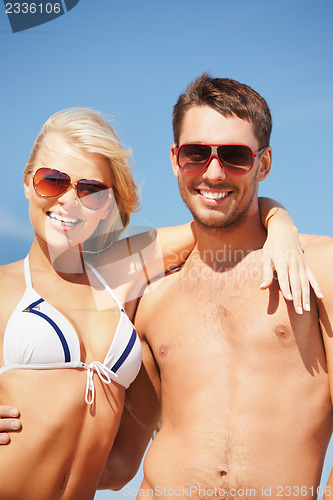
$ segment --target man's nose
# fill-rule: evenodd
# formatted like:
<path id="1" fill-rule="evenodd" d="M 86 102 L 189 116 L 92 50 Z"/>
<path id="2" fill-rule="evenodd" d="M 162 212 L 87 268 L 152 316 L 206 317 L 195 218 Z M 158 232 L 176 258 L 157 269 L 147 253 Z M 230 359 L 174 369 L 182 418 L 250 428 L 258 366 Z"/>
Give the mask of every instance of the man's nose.
<path id="1" fill-rule="evenodd" d="M 204 170 L 203 178 L 204 178 L 213 182 L 219 182 L 226 179 L 226 173 L 225 169 L 221 166 L 216 156 L 213 156 L 210 161 L 205 171 Z"/>

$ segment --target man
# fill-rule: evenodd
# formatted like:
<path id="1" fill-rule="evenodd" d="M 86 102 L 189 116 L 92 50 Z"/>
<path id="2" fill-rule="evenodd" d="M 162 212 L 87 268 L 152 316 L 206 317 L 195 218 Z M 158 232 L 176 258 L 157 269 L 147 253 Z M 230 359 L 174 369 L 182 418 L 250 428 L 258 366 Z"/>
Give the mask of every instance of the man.
<path id="1" fill-rule="evenodd" d="M 138 496 L 171 498 L 175 496 L 197 498 L 316 498 L 326 449 L 332 433 L 333 349 L 333 294 L 330 271 L 333 267 L 333 240 L 325 237 L 303 236 L 302 244 L 308 262 L 319 280 L 324 296 L 321 301 L 311 296 L 311 310 L 307 304 L 303 314 L 297 314 L 290 303 L 284 300 L 276 282 L 267 290 L 260 290 L 263 246 L 266 236 L 258 211 L 258 183 L 266 178 L 271 168 L 272 152 L 270 145 L 271 117 L 266 101 L 249 87 L 228 79 L 213 79 L 205 74 L 193 82 L 174 107 L 173 122 L 175 143 L 171 148 L 171 160 L 182 198 L 192 213 L 197 234 L 197 246 L 181 269 L 152 283 L 145 292 L 136 313 L 135 324 L 143 342 L 145 370 L 129 390 L 129 412 L 124 413 L 124 421 L 106 467 L 101 487 L 120 488 L 136 470 L 162 405 L 162 428 L 148 450 L 144 464 L 144 478 Z M 332 473 L 323 498 L 333 496 L 333 477 Z"/>

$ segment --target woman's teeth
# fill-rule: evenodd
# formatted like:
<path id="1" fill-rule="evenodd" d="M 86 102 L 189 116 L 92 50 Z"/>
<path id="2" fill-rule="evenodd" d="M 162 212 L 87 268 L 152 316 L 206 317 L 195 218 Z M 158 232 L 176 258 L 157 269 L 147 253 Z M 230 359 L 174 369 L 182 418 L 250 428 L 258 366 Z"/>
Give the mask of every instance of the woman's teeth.
<path id="1" fill-rule="evenodd" d="M 63 214 L 58 214 L 50 212 L 49 211 L 48 215 L 50 218 L 50 219 L 58 222 L 62 224 L 62 225 L 71 226 L 72 226 L 80 222 L 80 219 L 72 218 L 73 217 L 68 217 Z"/>

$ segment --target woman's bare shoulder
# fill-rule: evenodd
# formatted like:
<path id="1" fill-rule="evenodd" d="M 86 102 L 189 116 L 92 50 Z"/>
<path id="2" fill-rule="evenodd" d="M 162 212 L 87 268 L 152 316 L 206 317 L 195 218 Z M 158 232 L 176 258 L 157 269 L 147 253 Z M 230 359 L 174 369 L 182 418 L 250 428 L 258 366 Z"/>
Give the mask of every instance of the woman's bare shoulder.
<path id="1" fill-rule="evenodd" d="M 23 294 L 25 289 L 25 284 L 23 262 L 22 260 L 9 264 L 0 266 L 0 293 L 1 297 L 0 312 L 0 331 L 3 332 L 2 326 L 6 324 L 12 311 L 13 311 Z"/>
<path id="2" fill-rule="evenodd" d="M 16 287 L 24 278 L 23 263 L 23 259 L 9 264 L 0 265 L 0 286 L 3 291 L 3 287 L 9 288 L 11 289 Z"/>

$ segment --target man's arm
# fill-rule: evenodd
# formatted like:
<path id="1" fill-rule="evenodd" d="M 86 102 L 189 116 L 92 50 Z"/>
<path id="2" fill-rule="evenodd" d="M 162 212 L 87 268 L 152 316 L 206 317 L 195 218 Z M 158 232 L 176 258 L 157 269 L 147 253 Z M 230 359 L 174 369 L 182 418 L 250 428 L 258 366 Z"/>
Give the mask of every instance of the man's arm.
<path id="1" fill-rule="evenodd" d="M 323 300 L 317 300 L 320 324 L 325 348 L 332 404 L 333 407 L 333 287 L 332 283 L 333 269 L 333 239 L 328 237 L 308 237 L 309 243 L 305 242 L 304 247 L 308 260 L 320 282 L 323 293 Z M 326 487 L 323 500 L 328 500 L 332 498 L 333 492 L 333 467 Z"/>
<path id="2" fill-rule="evenodd" d="M 153 355 L 144 337 L 144 329 L 145 321 L 149 321 L 149 308 L 145 306 L 145 294 L 141 300 L 135 318 L 136 329 L 141 339 L 143 363 L 138 376 L 127 391 L 125 405 L 119 429 L 105 466 L 98 489 L 106 489 L 119 490 L 134 477 L 140 465 L 144 453 L 160 419 L 161 412 L 160 399 L 160 380 L 158 368 Z"/>
<path id="3" fill-rule="evenodd" d="M 325 245 L 323 259 L 320 270 L 321 272 L 318 276 L 321 282 L 324 298 L 319 302 L 318 300 L 319 318 L 322 331 L 326 354 L 332 404 L 333 406 L 333 288 L 332 284 L 333 266 L 333 241 L 331 238 L 329 242 L 328 240 L 323 244 Z M 333 494 L 333 468 L 332 468 L 323 499 L 324 500 L 331 499 Z"/>

